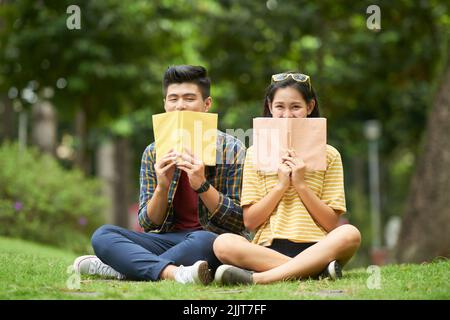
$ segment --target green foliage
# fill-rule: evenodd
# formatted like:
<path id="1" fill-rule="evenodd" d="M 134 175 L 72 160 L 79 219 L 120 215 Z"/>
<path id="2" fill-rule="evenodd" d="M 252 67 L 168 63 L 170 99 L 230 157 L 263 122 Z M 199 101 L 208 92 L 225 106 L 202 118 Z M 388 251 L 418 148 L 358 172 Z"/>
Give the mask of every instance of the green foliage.
<path id="1" fill-rule="evenodd" d="M 86 252 L 90 250 L 90 237 L 92 233 L 102 222 L 102 210 L 105 204 L 104 200 L 100 195 L 100 185 L 98 181 L 85 178 L 82 173 L 76 170 L 70 171 L 64 170 L 51 156 L 39 154 L 37 150 L 31 149 L 20 150 L 17 145 L 6 143 L 0 147 L 0 211 L 0 234 L 51 244 L 69 249 L 78 252 Z"/>
<path id="2" fill-rule="evenodd" d="M 48 1 L 18 0 L 4 2 L 0 7 L 0 92 L 7 92 L 12 87 L 19 89 L 19 95 L 13 102 L 26 104 L 20 93 L 31 81 L 35 81 L 37 95 L 45 87 L 52 87 L 55 93 L 52 99 L 58 111 L 59 126 L 71 132 L 74 112 L 81 108 L 86 112 L 92 152 L 104 136 L 118 135 L 128 137 L 132 144 L 135 168 L 139 168 L 142 151 L 152 141 L 151 114 L 162 112 L 161 79 L 164 71 L 170 64 L 202 64 L 208 68 L 212 80 L 213 112 L 219 113 L 219 125 L 222 130 L 240 128 L 245 130 L 251 127 L 251 119 L 261 114 L 264 91 L 272 74 L 287 70 L 299 70 L 310 75 L 318 95 L 321 114 L 328 118 L 328 139 L 343 155 L 350 209 L 362 230 L 370 230 L 367 195 L 367 179 L 352 173 L 351 158 L 360 158 L 366 161 L 367 142 L 363 134 L 364 121 L 375 118 L 381 122 L 380 156 L 383 223 L 392 215 L 401 215 L 416 157 L 421 151 L 421 140 L 438 79 L 448 54 L 450 34 L 449 2 L 436 0 L 360 1 L 342 3 L 329 0 L 317 2 L 304 0 L 252 1 L 213 0 L 195 1 L 187 0 L 135 1 L 109 0 L 70 0 Z M 74 4 L 81 8 L 81 30 L 68 30 L 66 26 L 66 7 Z M 373 31 L 366 28 L 367 6 L 376 4 L 381 9 L 381 30 Z M 65 88 L 56 88 L 59 77 L 68 80 Z M 138 170 L 134 170 L 134 181 L 138 180 Z"/>

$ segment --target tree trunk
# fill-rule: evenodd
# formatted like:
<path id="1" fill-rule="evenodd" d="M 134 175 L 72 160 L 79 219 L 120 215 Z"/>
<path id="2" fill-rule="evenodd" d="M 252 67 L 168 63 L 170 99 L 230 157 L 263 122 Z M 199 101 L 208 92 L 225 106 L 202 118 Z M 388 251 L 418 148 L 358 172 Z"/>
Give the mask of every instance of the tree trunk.
<path id="1" fill-rule="evenodd" d="M 103 209 L 104 209 L 103 213 L 104 219 L 108 224 L 115 224 L 114 214 L 115 210 L 114 208 L 115 204 L 114 199 L 115 199 L 114 186 L 115 179 L 114 154 L 114 145 L 112 141 L 108 141 L 99 145 L 97 149 L 97 154 L 96 158 L 97 168 L 96 172 L 102 183 L 102 195 L 106 198 L 108 202 Z"/>
<path id="2" fill-rule="evenodd" d="M 417 168 L 412 180 L 409 198 L 403 222 L 396 256 L 399 262 L 413 262 L 418 263 L 430 260 L 439 256 L 449 257 L 450 243 L 450 115 L 450 56 L 449 54 L 445 73 L 437 93 L 436 99 L 428 119 L 424 142 L 423 152 L 418 162 Z"/>
<path id="3" fill-rule="evenodd" d="M 115 224 L 127 228 L 129 227 L 129 219 L 128 208 L 130 204 L 129 194 L 130 196 L 130 161 L 131 157 L 128 139 L 123 137 L 115 138 L 114 149 L 114 165 L 116 178 L 114 182 L 114 218 Z"/>
<path id="4" fill-rule="evenodd" d="M 0 105 L 1 125 L 0 140 L 7 140 L 11 141 L 17 137 L 17 131 L 15 127 L 15 120 L 13 107 L 10 99 L 6 95 L 1 97 L 0 98 Z"/>
<path id="5" fill-rule="evenodd" d="M 97 154 L 97 173 L 103 184 L 103 194 L 108 200 L 108 205 L 105 207 L 104 216 L 107 223 L 117 225 L 126 228 L 131 227 L 128 210 L 130 203 L 130 192 L 131 188 L 130 177 L 130 173 L 131 159 L 129 141 L 125 138 L 114 138 L 114 141 L 109 141 L 99 146 Z"/>
<path id="6" fill-rule="evenodd" d="M 57 135 L 56 114 L 53 105 L 47 101 L 43 101 L 33 105 L 32 120 L 32 139 L 34 144 L 42 151 L 50 154 L 55 156 L 56 146 L 56 133 Z"/>
<path id="7" fill-rule="evenodd" d="M 76 114 L 75 121 L 76 148 L 74 162 L 75 166 L 86 174 L 89 174 L 89 165 L 87 159 L 87 136 L 88 132 L 87 127 L 87 118 L 86 112 L 84 108 L 80 108 Z"/>

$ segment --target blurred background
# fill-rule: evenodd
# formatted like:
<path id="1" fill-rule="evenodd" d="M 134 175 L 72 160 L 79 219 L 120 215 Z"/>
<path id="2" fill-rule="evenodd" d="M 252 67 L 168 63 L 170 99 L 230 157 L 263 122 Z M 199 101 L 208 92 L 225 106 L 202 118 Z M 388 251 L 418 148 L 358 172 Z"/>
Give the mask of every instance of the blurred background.
<path id="1" fill-rule="evenodd" d="M 80 253 L 90 252 L 89 238 L 95 228 L 106 222 L 138 230 L 137 217 L 140 160 L 144 150 L 153 140 L 151 115 L 163 112 L 162 76 L 169 64 L 205 65 L 212 80 L 213 112 L 219 113 L 219 129 L 250 129 L 253 117 L 261 115 L 265 87 L 269 84 L 271 74 L 289 70 L 298 70 L 309 75 L 318 94 L 321 115 L 328 119 L 328 141 L 340 151 L 343 159 L 348 213 L 340 222 L 354 224 L 362 231 L 363 243 L 357 255 L 351 262 L 352 267 L 403 262 L 421 262 L 450 256 L 450 78 L 449 59 L 450 17 L 448 1 L 374 1 L 214 0 L 174 0 L 134 1 L 112 0 L 80 1 L 0 0 L 0 235 L 56 245 Z"/>

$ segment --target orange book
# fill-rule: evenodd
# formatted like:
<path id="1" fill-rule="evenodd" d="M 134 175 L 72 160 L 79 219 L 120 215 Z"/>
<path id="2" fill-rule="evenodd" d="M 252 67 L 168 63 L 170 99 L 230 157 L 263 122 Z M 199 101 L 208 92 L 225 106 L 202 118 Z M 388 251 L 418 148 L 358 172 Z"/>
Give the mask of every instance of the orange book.
<path id="1" fill-rule="evenodd" d="M 277 173 L 282 156 L 286 154 L 287 150 L 291 149 L 295 151 L 297 156 L 303 159 L 306 165 L 307 171 L 320 170 L 326 170 L 327 165 L 326 158 L 326 118 L 273 118 L 262 117 L 253 119 L 253 132 L 254 160 L 257 170 L 268 173 Z"/>

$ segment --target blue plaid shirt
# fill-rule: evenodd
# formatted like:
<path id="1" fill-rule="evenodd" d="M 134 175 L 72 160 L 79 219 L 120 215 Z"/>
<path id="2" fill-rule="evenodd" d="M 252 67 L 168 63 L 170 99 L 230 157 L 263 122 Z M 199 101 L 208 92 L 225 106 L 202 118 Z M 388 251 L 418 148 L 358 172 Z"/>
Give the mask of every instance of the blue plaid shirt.
<path id="1" fill-rule="evenodd" d="M 214 212 L 210 212 L 199 197 L 198 206 L 198 213 L 199 221 L 203 229 L 214 232 L 219 234 L 229 232 L 236 233 L 248 237 L 243 222 L 243 213 L 240 204 L 240 197 L 241 193 L 243 168 L 245 157 L 245 146 L 241 141 L 234 137 L 218 130 L 217 141 L 216 166 L 206 166 L 205 173 L 206 178 L 209 182 L 219 193 L 219 204 L 217 208 Z M 170 232 L 174 228 L 175 216 L 173 202 L 181 171 L 180 169 L 176 168 L 172 182 L 169 188 L 168 197 L 168 206 L 165 220 L 162 225 L 158 225 L 151 221 L 147 214 L 147 204 L 152 197 L 157 185 L 157 180 L 154 166 L 156 161 L 155 146 L 154 142 L 145 149 L 142 157 L 140 173 L 140 202 L 138 215 L 139 223 L 145 232 L 153 232 L 157 233 Z"/>

